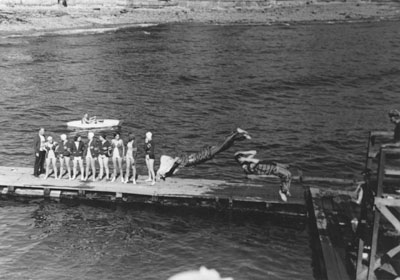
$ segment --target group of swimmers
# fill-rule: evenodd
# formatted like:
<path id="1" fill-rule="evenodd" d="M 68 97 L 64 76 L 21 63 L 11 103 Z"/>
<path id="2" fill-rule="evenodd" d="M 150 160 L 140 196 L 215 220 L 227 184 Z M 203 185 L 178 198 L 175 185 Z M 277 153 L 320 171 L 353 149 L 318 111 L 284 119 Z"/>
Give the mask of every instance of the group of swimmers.
<path id="1" fill-rule="evenodd" d="M 96 137 L 93 132 L 88 132 L 88 140 L 86 143 L 82 141 L 82 137 L 78 135 L 71 140 L 67 139 L 66 133 L 60 136 L 60 142 L 55 142 L 52 136 L 44 137 L 44 128 L 40 128 L 39 132 L 35 139 L 34 145 L 36 160 L 35 159 L 34 176 L 38 177 L 41 173 L 45 173 L 44 179 L 48 178 L 50 174 L 50 167 L 52 166 L 55 179 L 61 179 L 64 175 L 64 168 L 66 168 L 69 180 L 75 180 L 78 176 L 78 167 L 80 171 L 81 180 L 87 181 L 91 175 L 93 181 L 102 180 L 105 172 L 105 180 L 115 181 L 119 174 L 121 182 L 125 183 L 129 182 L 131 169 L 133 184 L 136 184 L 136 169 L 137 145 L 134 133 L 129 134 L 126 145 L 121 137 L 120 133 L 114 133 L 112 141 L 107 140 L 106 134 L 101 134 Z M 148 171 L 148 181 L 154 186 L 155 182 L 154 161 L 155 157 L 154 150 L 154 145 L 151 132 L 147 132 L 145 136 L 145 143 L 144 147 L 146 164 Z M 110 179 L 109 160 L 111 158 L 113 165 L 113 173 Z M 95 163 L 98 159 L 100 169 L 97 178 Z M 126 166 L 125 177 L 122 167 L 123 160 L 126 160 Z M 57 161 L 59 161 L 60 168 L 59 173 L 57 167 Z M 85 170 L 83 160 L 87 161 Z M 70 161 L 73 161 L 71 173 Z M 46 167 L 44 170 L 44 163 L 46 163 Z"/>

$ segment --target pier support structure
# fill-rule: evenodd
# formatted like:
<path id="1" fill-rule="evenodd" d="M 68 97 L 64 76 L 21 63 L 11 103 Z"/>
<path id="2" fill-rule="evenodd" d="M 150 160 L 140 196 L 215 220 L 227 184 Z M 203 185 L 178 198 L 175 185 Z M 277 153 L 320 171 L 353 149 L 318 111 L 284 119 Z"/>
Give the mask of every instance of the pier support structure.
<path id="1" fill-rule="evenodd" d="M 385 179 L 390 178 L 400 178 L 400 168 L 392 167 L 387 167 L 387 161 L 388 155 L 400 158 L 400 148 L 380 147 L 379 152 L 375 152 L 375 138 L 378 136 L 388 137 L 394 134 L 390 132 L 374 131 L 369 133 L 365 176 L 366 180 L 364 195 L 361 205 L 361 215 L 358 230 L 357 228 L 358 242 L 358 250 L 356 276 L 357 280 L 376 280 L 376 269 L 382 269 L 396 277 L 400 276 L 398 271 L 390 264 L 392 259 L 400 252 L 400 245 L 398 244 L 379 257 L 377 255 L 379 230 L 382 216 L 391 224 L 398 233 L 400 233 L 400 222 L 398 209 L 400 208 L 400 195 L 395 193 L 387 193 L 384 188 Z M 379 157 L 376 179 L 376 183 L 371 183 L 371 170 L 374 158 Z M 364 249 L 366 244 L 370 244 L 370 253 L 367 259 L 367 266 L 363 265 L 363 257 Z M 372 222 L 369 218 L 371 211 L 373 215 Z M 372 223 L 372 228 L 368 226 Z"/>

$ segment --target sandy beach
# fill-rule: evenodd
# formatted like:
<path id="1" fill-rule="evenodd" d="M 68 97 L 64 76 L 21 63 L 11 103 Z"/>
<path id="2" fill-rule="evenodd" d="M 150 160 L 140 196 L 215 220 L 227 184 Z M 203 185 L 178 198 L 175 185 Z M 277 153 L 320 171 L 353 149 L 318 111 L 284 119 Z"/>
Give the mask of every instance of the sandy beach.
<path id="1" fill-rule="evenodd" d="M 72 6 L 64 7 L 60 5 L 46 6 L 24 6 L 18 5 L 10 6 L 4 5 L 0 7 L 0 32 L 4 35 L 26 35 L 47 32 L 66 32 L 74 30 L 85 29 L 117 28 L 145 24 L 176 23 L 192 22 L 199 23 L 224 24 L 264 24 L 323 21 L 334 22 L 365 21 L 400 20 L 400 3 L 387 3 L 383 4 L 369 3 L 322 3 L 312 4 L 295 5 L 291 4 L 264 7 L 208 8 L 190 8 L 173 5 L 155 8 L 133 8 L 98 6 Z"/>

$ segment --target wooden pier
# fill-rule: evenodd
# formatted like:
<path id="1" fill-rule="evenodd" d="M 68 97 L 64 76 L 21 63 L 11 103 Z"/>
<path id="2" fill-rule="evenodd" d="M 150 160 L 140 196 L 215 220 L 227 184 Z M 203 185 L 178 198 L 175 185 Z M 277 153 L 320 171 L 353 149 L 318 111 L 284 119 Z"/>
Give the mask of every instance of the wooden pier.
<path id="1" fill-rule="evenodd" d="M 3 197 L 41 197 L 58 200 L 63 199 L 71 199 L 90 200 L 121 203 L 146 203 L 168 205 L 196 207 L 213 207 L 219 209 L 233 209 L 251 211 L 259 211 L 307 218 L 307 210 L 304 195 L 304 187 L 299 183 L 293 183 L 291 189 L 291 196 L 286 203 L 281 201 L 278 193 L 279 187 L 279 180 L 264 179 L 252 180 L 246 179 L 235 181 L 196 179 L 187 179 L 175 177 L 168 178 L 164 181 L 159 181 L 154 185 L 144 181 L 145 177 L 139 177 L 135 186 L 132 182 L 125 184 L 119 181 L 119 177 L 115 182 L 105 181 L 86 181 L 63 179 L 56 180 L 52 176 L 46 179 L 33 177 L 31 168 L 7 167 L 0 167 L 0 192 Z"/>
<path id="2" fill-rule="evenodd" d="M 331 280 L 351 279 L 362 280 L 400 279 L 400 247 L 399 243 L 400 231 L 400 147 L 390 146 L 393 132 L 381 131 L 373 131 L 369 134 L 364 177 L 364 181 L 360 189 L 352 188 L 332 188 L 328 186 L 320 187 L 310 187 L 309 205 L 310 215 L 316 228 L 320 244 L 318 252 L 321 256 L 321 266 L 326 275 L 326 279 Z"/>

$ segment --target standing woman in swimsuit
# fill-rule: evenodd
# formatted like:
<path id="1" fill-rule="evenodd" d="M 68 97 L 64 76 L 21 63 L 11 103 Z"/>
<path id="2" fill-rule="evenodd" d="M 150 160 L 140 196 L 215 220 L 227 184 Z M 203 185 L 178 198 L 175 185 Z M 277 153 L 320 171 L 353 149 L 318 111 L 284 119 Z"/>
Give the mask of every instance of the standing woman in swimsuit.
<path id="1" fill-rule="evenodd" d="M 86 176 L 84 180 L 87 181 L 89 177 L 89 172 L 91 167 L 92 173 L 92 181 L 96 181 L 96 175 L 95 160 L 97 159 L 99 150 L 98 148 L 98 144 L 95 138 L 94 137 L 94 133 L 89 131 L 88 136 L 88 142 L 86 146 L 85 144 L 85 149 L 84 154 L 86 162 Z"/>
<path id="2" fill-rule="evenodd" d="M 122 166 L 122 159 L 125 153 L 125 149 L 123 141 L 120 137 L 120 132 L 119 134 L 118 132 L 114 134 L 114 138 L 111 143 L 112 149 L 113 172 L 113 174 L 112 182 L 114 182 L 117 176 L 118 167 L 119 168 L 121 180 L 121 182 L 125 182 L 124 181 Z"/>
<path id="3" fill-rule="evenodd" d="M 71 152 L 71 146 L 67 138 L 66 134 L 62 134 L 60 137 L 61 141 L 57 148 L 56 153 L 57 151 L 60 161 L 60 172 L 59 179 L 61 179 L 63 175 L 64 162 L 66 164 L 69 179 L 71 180 L 72 179 L 71 174 L 70 160 Z"/>
<path id="4" fill-rule="evenodd" d="M 99 143 L 99 157 L 98 157 L 100 168 L 99 180 L 101 180 L 103 176 L 103 169 L 105 169 L 106 176 L 106 180 L 109 180 L 109 168 L 108 163 L 109 157 L 111 153 L 111 145 L 108 140 L 107 142 L 106 135 L 100 135 L 99 138 L 100 142 Z"/>
<path id="5" fill-rule="evenodd" d="M 136 184 L 136 162 L 137 148 L 135 138 L 135 136 L 132 132 L 129 136 L 128 141 L 126 147 L 126 178 L 124 183 L 128 183 L 130 170 L 132 167 L 133 180 L 133 184 Z"/>
<path id="6" fill-rule="evenodd" d="M 146 133 L 145 142 L 145 152 L 146 156 L 145 157 L 146 165 L 148 170 L 148 174 L 149 178 L 145 181 L 148 182 L 152 182 L 152 185 L 156 184 L 155 183 L 154 161 L 155 157 L 154 150 L 154 144 L 152 140 L 152 135 L 151 131 Z"/>
<path id="7" fill-rule="evenodd" d="M 57 179 L 57 173 L 56 158 L 55 151 L 57 144 L 56 142 L 53 142 L 53 138 L 50 136 L 48 136 L 47 141 L 45 144 L 46 154 L 46 174 L 44 178 L 45 179 L 47 179 L 49 175 L 50 164 L 52 163 L 54 174 L 54 178 Z"/>

